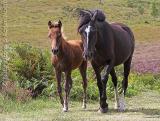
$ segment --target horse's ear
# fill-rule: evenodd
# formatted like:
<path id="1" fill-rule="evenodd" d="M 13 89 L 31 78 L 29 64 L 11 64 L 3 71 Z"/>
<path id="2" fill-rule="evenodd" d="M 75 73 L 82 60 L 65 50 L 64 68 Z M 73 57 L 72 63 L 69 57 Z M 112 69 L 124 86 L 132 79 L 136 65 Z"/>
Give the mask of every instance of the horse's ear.
<path id="1" fill-rule="evenodd" d="M 58 22 L 58 24 L 61 28 L 62 27 L 62 23 L 60 19 Z"/>
<path id="2" fill-rule="evenodd" d="M 90 11 L 88 10 L 80 10 L 80 14 L 79 12 L 80 16 L 83 16 L 87 14 L 91 17 L 92 15 Z"/>
<path id="3" fill-rule="evenodd" d="M 97 18 L 98 11 L 96 10 L 92 18 L 91 17 L 91 21 L 95 22 Z"/>
<path id="4" fill-rule="evenodd" d="M 50 21 L 48 21 L 48 27 L 50 28 L 52 24 L 52 22 Z"/>

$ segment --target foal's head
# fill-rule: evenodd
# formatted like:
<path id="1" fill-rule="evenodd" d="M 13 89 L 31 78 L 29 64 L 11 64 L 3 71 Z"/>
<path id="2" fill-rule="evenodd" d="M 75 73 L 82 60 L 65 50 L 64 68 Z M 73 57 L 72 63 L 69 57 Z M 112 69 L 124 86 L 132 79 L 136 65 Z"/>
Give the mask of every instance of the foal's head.
<path id="1" fill-rule="evenodd" d="M 91 60 L 93 58 L 94 54 L 96 48 L 95 48 L 97 41 L 97 32 L 96 23 L 95 25 L 97 13 L 96 11 L 92 17 L 91 15 L 91 19 L 88 24 L 85 25 L 79 29 L 79 34 L 80 32 L 83 41 L 84 49 L 84 58 L 87 59 Z"/>
<path id="2" fill-rule="evenodd" d="M 48 23 L 48 29 L 49 27 L 48 37 L 50 38 L 51 42 L 51 46 L 52 52 L 54 55 L 58 55 L 59 53 L 60 46 L 62 42 L 62 38 L 61 40 L 62 36 L 62 34 L 61 30 L 62 24 L 60 20 L 57 22 L 52 23 L 50 20 Z"/>

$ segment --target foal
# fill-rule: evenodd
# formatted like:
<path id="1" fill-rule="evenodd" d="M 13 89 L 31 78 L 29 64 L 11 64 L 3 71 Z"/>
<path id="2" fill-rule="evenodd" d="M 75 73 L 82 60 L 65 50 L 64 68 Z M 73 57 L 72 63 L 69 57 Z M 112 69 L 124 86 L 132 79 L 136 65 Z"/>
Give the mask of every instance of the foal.
<path id="1" fill-rule="evenodd" d="M 73 69 L 79 68 L 83 81 L 83 87 L 84 91 L 83 98 L 83 103 L 82 108 L 86 108 L 86 94 L 87 82 L 86 73 L 87 65 L 87 61 L 84 60 L 82 55 L 83 51 L 83 46 L 82 41 L 76 41 L 74 40 L 66 41 L 63 37 L 61 29 L 62 25 L 61 21 L 60 20 L 57 22 L 52 23 L 50 20 L 48 23 L 49 30 L 48 37 L 49 37 L 51 41 L 52 57 L 52 63 L 55 69 L 56 76 L 57 82 L 57 88 L 61 103 L 63 107 L 63 111 L 66 112 L 68 111 L 68 99 L 69 95 L 72 85 L 71 73 Z M 66 73 L 65 74 L 65 88 L 64 86 L 65 93 L 64 100 L 62 95 L 61 78 L 62 72 Z"/>

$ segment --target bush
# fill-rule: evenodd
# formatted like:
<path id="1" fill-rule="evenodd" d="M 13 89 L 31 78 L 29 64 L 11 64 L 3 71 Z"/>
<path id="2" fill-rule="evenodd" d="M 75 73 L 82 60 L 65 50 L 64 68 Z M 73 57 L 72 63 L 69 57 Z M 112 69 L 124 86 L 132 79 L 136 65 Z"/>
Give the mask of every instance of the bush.
<path id="1" fill-rule="evenodd" d="M 12 81 L 13 79 L 16 85 L 16 86 L 21 87 L 17 89 L 19 90 L 24 89 L 24 91 L 20 91 L 25 93 L 26 95 L 25 90 L 31 90 L 32 92 L 33 97 L 42 94 L 40 95 L 44 97 L 55 96 L 57 91 L 56 82 L 54 75 L 53 68 L 50 59 L 50 53 L 46 51 L 41 49 L 35 48 L 27 44 L 12 44 L 9 53 L 10 58 L 9 63 L 9 76 Z M 159 80 L 160 75 L 156 75 L 148 74 L 141 75 L 134 73 L 130 73 L 127 94 L 128 97 L 133 96 L 144 90 L 148 89 L 152 89 L 160 91 L 160 85 Z M 73 71 L 72 75 L 73 85 L 70 95 L 71 99 L 76 100 L 82 100 L 83 96 L 82 78 L 80 74 L 78 69 Z M 99 93 L 97 85 L 97 83 L 93 69 L 89 66 L 87 71 L 88 79 L 87 98 L 90 100 L 98 100 L 99 98 Z M 122 85 L 123 73 L 123 66 L 118 66 L 117 68 L 116 66 L 116 71 L 118 79 L 118 85 L 119 89 L 117 90 L 121 90 Z M 107 96 L 110 98 L 114 97 L 114 89 L 113 84 L 111 80 L 111 78 L 109 78 L 107 86 Z M 19 97 L 23 99 L 22 92 Z M 61 87 L 64 87 L 63 83 Z M 64 82 L 63 79 L 62 82 Z M 64 88 L 63 91 L 64 93 Z"/>
<path id="2" fill-rule="evenodd" d="M 52 66 L 50 60 L 50 56 L 49 52 L 46 51 L 41 49 L 35 48 L 31 46 L 28 44 L 13 44 L 9 52 L 10 59 L 9 62 L 9 76 L 11 80 L 15 80 L 18 81 L 18 85 L 22 88 L 28 89 L 32 90 L 32 96 L 35 97 L 42 93 L 43 89 L 47 87 L 48 85 L 49 80 L 53 80 L 53 71 Z"/>

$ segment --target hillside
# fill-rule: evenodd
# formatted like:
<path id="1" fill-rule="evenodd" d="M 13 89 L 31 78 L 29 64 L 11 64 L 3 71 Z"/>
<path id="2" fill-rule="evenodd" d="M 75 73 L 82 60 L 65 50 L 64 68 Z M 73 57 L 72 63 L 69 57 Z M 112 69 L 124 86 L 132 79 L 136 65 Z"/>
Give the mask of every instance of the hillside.
<path id="1" fill-rule="evenodd" d="M 63 23 L 64 27 L 64 31 L 68 39 L 75 39 L 80 38 L 76 30 L 77 28 L 78 18 L 76 15 L 76 10 L 83 8 L 86 9 L 101 9 L 105 12 L 107 17 L 107 21 L 112 22 L 122 22 L 128 24 L 133 30 L 137 41 L 158 41 L 160 37 L 160 16 L 154 17 L 151 15 L 152 7 L 152 1 L 148 0 L 142 0 L 139 3 L 138 0 L 106 0 L 104 4 L 99 4 L 99 0 L 41 0 L 8 0 L 8 40 L 11 42 L 15 41 L 18 42 L 28 42 L 35 46 L 39 46 L 44 48 L 49 46 L 49 42 L 47 36 L 47 30 L 48 32 L 47 23 L 49 19 L 55 21 L 61 19 Z M 160 1 L 158 0 L 155 7 L 160 8 Z M 1 35 L 0 39 L 3 37 Z M 1 13 L 2 15 L 2 10 Z M 2 45 L 2 40 L 1 43 Z"/>

